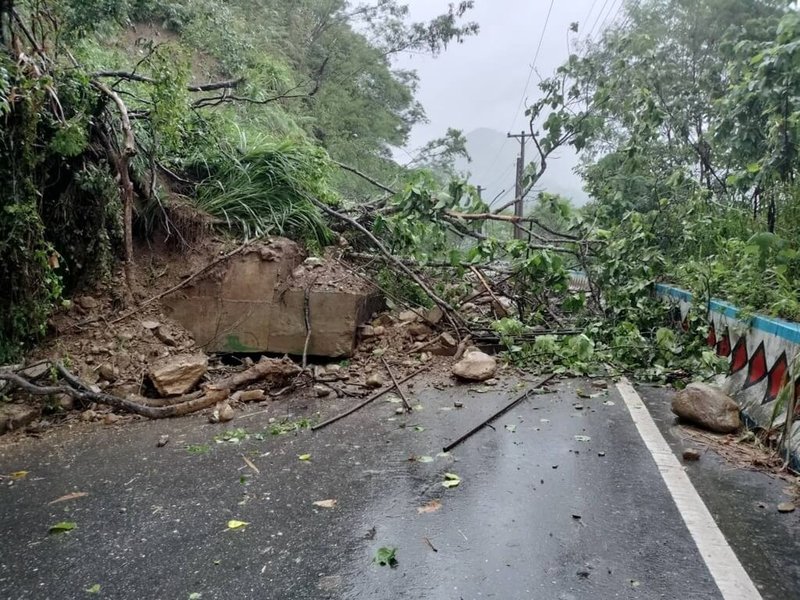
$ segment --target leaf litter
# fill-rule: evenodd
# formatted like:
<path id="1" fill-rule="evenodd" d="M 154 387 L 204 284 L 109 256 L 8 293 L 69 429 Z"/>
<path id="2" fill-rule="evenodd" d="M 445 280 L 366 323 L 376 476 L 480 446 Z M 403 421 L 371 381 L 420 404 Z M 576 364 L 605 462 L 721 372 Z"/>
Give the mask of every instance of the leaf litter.
<path id="1" fill-rule="evenodd" d="M 388 566 L 392 568 L 396 567 L 398 563 L 396 556 L 397 549 L 393 547 L 380 547 L 377 551 L 373 561 L 380 566 Z"/>
<path id="2" fill-rule="evenodd" d="M 444 480 L 441 485 L 446 488 L 453 488 L 458 486 L 461 482 L 461 478 L 457 474 L 447 472 L 449 473 L 444 473 Z"/>
<path id="3" fill-rule="evenodd" d="M 441 501 L 437 499 L 434 499 L 421 506 L 416 509 L 419 514 L 428 514 L 436 512 L 442 507 Z"/>
<path id="4" fill-rule="evenodd" d="M 52 525 L 49 529 L 49 534 L 60 534 L 69 532 L 77 528 L 77 524 L 74 522 L 63 521 Z"/>
<path id="5" fill-rule="evenodd" d="M 242 457 L 246 465 L 257 474 L 260 474 L 260 471 L 254 463 L 248 458 L 244 455 L 242 455 Z"/>
<path id="6" fill-rule="evenodd" d="M 72 492 L 59 497 L 52 501 L 48 502 L 48 505 L 50 505 L 58 503 L 63 502 L 88 496 L 88 492 Z"/>

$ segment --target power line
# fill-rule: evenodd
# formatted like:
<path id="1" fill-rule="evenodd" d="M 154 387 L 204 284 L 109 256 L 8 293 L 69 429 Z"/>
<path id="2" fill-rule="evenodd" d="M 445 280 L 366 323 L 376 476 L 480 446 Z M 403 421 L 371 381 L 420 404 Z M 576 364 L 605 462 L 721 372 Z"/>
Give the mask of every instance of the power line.
<path id="1" fill-rule="evenodd" d="M 532 64 L 531 64 L 524 89 L 518 105 L 515 111 L 513 120 L 508 129 L 511 130 L 516 122 L 518 114 L 525 100 L 528 90 L 543 43 L 544 38 L 548 27 L 555 0 L 551 0 L 536 50 Z M 489 168 L 493 168 L 507 143 L 507 138 L 501 146 L 495 156 Z"/>
<path id="2" fill-rule="evenodd" d="M 492 188 L 498 183 L 505 179 L 510 174 L 514 167 L 513 165 L 509 165 L 500 175 L 494 178 L 494 179 L 488 187 Z M 509 138 L 506 138 L 506 142 L 507 140 Z"/>
<path id="3" fill-rule="evenodd" d="M 633 11 L 639 8 L 640 3 L 641 5 L 641 0 L 635 0 L 630 3 L 630 9 L 626 11 L 628 12 L 625 18 L 621 24 L 621 28 L 626 28 L 632 22 L 633 16 Z"/>
<path id="4" fill-rule="evenodd" d="M 611 0 L 605 0 L 603 5 L 600 10 L 592 26 L 588 35 L 588 38 L 592 38 L 595 30 L 599 22 L 601 17 L 605 11 L 610 1 Z"/>
<path id="5" fill-rule="evenodd" d="M 584 19 L 581 23 L 581 27 L 582 26 L 588 22 L 593 12 L 598 0 L 593 0 L 589 10 Z"/>
<path id="6" fill-rule="evenodd" d="M 537 47 L 532 64 L 531 64 L 525 87 L 523 93 L 516 111 L 517 114 L 524 103 L 528 90 L 543 43 L 544 38 L 548 27 L 555 0 L 551 0 Z M 509 129 L 513 128 L 514 124 L 516 121 L 516 115 L 515 118 Z"/>
<path id="7" fill-rule="evenodd" d="M 624 4 L 622 0 L 615 0 L 614 4 L 612 4 L 606 17 L 601 24 L 597 34 L 601 36 L 606 27 L 606 22 L 610 27 L 614 22 L 618 16 L 620 11 Z M 613 16 L 610 21 L 608 19 L 612 14 L 613 11 Z M 616 12 L 614 8 L 616 4 Z M 621 4 L 617 5 L 617 3 L 618 2 Z"/>

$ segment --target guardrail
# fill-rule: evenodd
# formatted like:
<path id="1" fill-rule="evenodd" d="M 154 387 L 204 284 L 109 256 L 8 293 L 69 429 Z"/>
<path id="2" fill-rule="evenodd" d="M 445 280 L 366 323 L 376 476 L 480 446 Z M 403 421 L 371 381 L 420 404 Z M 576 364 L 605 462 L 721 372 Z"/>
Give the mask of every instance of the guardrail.
<path id="1" fill-rule="evenodd" d="M 778 399 L 780 392 L 787 386 L 791 386 L 796 402 L 795 419 L 788 442 L 794 461 L 800 463 L 800 377 L 800 373 L 794 372 L 792 364 L 800 351 L 800 324 L 757 314 L 744 319 L 741 310 L 729 303 L 713 298 L 708 304 L 709 321 L 708 344 L 715 349 L 717 355 L 727 358 L 730 366 L 723 387 L 726 392 L 738 402 L 745 417 L 754 426 L 764 428 L 784 426 L 786 416 L 786 407 L 779 406 Z M 693 309 L 691 292 L 669 285 L 657 284 L 655 291 L 658 296 L 676 304 L 680 309 L 682 323 L 686 323 L 688 312 Z"/>

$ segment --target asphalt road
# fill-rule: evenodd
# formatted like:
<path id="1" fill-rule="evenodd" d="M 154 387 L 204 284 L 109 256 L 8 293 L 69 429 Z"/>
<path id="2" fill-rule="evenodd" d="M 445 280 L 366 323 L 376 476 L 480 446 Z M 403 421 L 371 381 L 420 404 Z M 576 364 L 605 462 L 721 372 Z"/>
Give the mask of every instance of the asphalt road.
<path id="1" fill-rule="evenodd" d="M 597 394 L 586 381 L 561 382 L 552 393 L 532 397 L 443 457 L 440 449 L 521 392 L 524 383 L 479 391 L 470 386 L 446 387 L 432 380 L 418 383 L 411 394 L 418 409 L 410 415 L 395 415 L 398 404 L 382 400 L 323 430 L 271 435 L 269 418 L 327 418 L 353 401 L 301 400 L 248 409 L 256 414 L 224 426 L 207 424 L 200 416 L 169 421 L 145 422 L 117 428 L 82 425 L 0 447 L 0 473 L 30 471 L 24 479 L 0 481 L 0 598 L 65 599 L 94 597 L 120 599 L 461 599 L 494 598 L 505 600 L 718 599 L 722 597 L 617 389 L 593 398 L 578 398 L 577 387 Z M 798 597 L 796 558 L 787 558 L 779 545 L 774 553 L 788 563 L 789 585 L 777 584 L 747 532 L 747 516 L 733 510 L 716 510 L 721 526 L 765 599 Z M 765 481 L 748 479 L 748 487 L 734 483 L 740 472 L 715 472 L 726 495 L 734 488 L 752 508 L 759 494 L 781 493 Z M 791 514 L 760 541 L 774 545 L 797 533 L 797 517 Z M 644 394 L 665 431 L 669 429 L 658 390 Z M 396 567 L 381 567 L 372 561 L 380 547 L 396 548 Z M 238 443 L 214 441 L 217 434 L 242 427 L 250 436 Z M 49 527 L 60 521 L 75 522 L 75 530 L 48 535 Z M 717 482 L 705 489 L 716 506 L 735 502 L 716 496 Z M 442 486 L 446 473 L 458 474 L 460 485 L 448 489 Z M 313 505 L 321 500 L 337 500 L 334 509 Z M 166 448 L 155 447 L 162 434 L 171 436 Z M 51 503 L 75 491 L 88 495 Z M 249 523 L 237 529 L 228 529 L 230 519 Z M 760 525 L 784 517 L 771 513 Z M 692 475 L 705 482 L 702 470 Z"/>

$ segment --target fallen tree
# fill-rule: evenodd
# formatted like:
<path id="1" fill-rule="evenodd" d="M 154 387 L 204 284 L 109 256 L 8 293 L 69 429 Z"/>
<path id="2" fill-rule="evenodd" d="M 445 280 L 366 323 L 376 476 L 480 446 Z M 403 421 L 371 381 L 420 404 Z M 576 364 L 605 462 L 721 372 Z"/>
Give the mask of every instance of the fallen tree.
<path id="1" fill-rule="evenodd" d="M 140 397 L 123 398 L 105 393 L 83 381 L 70 372 L 61 362 L 51 363 L 47 373 L 55 372 L 58 376 L 55 383 L 44 385 L 25 377 L 18 371 L 0 370 L 0 381 L 6 381 L 12 389 L 5 389 L 3 393 L 10 393 L 15 387 L 32 396 L 49 396 L 66 395 L 75 400 L 103 404 L 122 411 L 132 413 L 152 419 L 158 419 L 182 416 L 208 408 L 228 399 L 233 392 L 251 384 L 263 382 L 272 387 L 278 387 L 302 371 L 295 363 L 288 359 L 273 359 L 264 357 L 254 366 L 217 381 L 205 384 L 200 391 L 179 397 L 156 401 L 158 405 L 168 401 L 168 405 L 152 406 L 153 402 L 148 399 Z"/>

